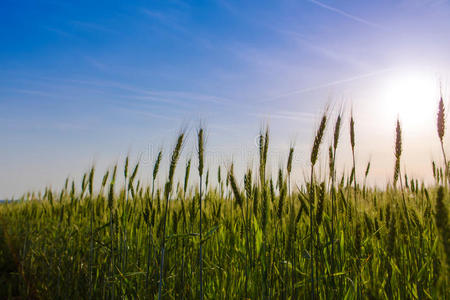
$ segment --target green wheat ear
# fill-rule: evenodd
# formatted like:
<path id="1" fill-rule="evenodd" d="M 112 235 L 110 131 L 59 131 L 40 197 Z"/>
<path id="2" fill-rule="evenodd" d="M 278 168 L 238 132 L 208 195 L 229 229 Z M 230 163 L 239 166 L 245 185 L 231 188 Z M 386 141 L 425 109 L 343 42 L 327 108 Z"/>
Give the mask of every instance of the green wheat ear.
<path id="1" fill-rule="evenodd" d="M 173 188 L 173 180 L 175 172 L 176 167 L 180 156 L 182 147 L 183 145 L 185 133 L 181 132 L 178 137 L 173 151 L 172 154 L 170 162 L 168 179 L 166 183 L 164 192 L 165 198 L 166 199 L 168 199 Z"/>
<path id="2" fill-rule="evenodd" d="M 127 178 L 128 178 L 129 161 L 129 157 L 128 154 L 125 160 L 124 169 L 124 177 Z"/>
<path id="3" fill-rule="evenodd" d="M 311 153 L 310 161 L 313 166 L 316 164 L 318 157 L 320 146 L 322 142 L 327 122 L 327 117 L 326 113 L 324 113 L 321 119 L 321 121 L 318 129 L 315 136 L 313 146 Z"/>
<path id="4" fill-rule="evenodd" d="M 292 164 L 294 151 L 294 147 L 291 146 L 289 150 L 287 165 L 286 169 L 288 174 L 290 174 L 292 169 Z"/>
<path id="5" fill-rule="evenodd" d="M 185 171 L 184 184 L 183 188 L 184 194 L 184 198 L 188 187 L 188 183 L 190 174 L 191 160 L 192 159 L 189 159 L 186 164 Z"/>
<path id="6" fill-rule="evenodd" d="M 229 171 L 228 176 L 229 180 L 236 202 L 239 206 L 240 207 L 242 207 L 243 203 L 242 197 L 235 179 L 233 168 L 234 170 L 234 165 L 232 164 Z"/>
<path id="7" fill-rule="evenodd" d="M 325 193 L 326 191 L 325 182 L 322 182 L 318 188 L 318 200 L 316 214 L 316 221 L 318 226 L 320 226 L 322 222 L 323 213 L 324 209 L 325 201 Z"/>
<path id="8" fill-rule="evenodd" d="M 437 121 L 437 128 L 438 136 L 441 142 L 442 142 L 444 137 L 445 131 L 445 110 L 444 105 L 443 98 L 441 95 L 438 108 Z"/>
<path id="9" fill-rule="evenodd" d="M 264 131 L 262 128 L 259 135 L 259 156 L 260 164 L 259 168 L 260 176 L 261 187 L 265 186 L 265 182 L 267 158 L 269 142 L 269 128 L 267 125 Z"/>
<path id="10" fill-rule="evenodd" d="M 247 172 L 244 177 L 244 185 L 247 199 L 251 199 L 253 195 L 252 194 L 252 171 L 250 167 L 247 171 Z"/>
<path id="11" fill-rule="evenodd" d="M 89 194 L 92 198 L 93 190 L 93 184 L 95 169 L 94 165 L 90 170 L 89 174 L 88 185 Z"/>
<path id="12" fill-rule="evenodd" d="M 109 176 L 109 170 L 107 170 L 102 179 L 102 188 L 106 186 L 107 180 Z"/>
<path id="13" fill-rule="evenodd" d="M 153 174 L 152 172 L 153 179 L 155 179 L 158 173 L 160 164 L 162 157 L 162 150 L 160 150 L 155 161 L 153 169 Z"/>
<path id="14" fill-rule="evenodd" d="M 353 114 L 353 110 L 351 111 L 350 126 L 350 139 L 352 151 L 354 151 L 355 145 L 355 124 Z"/>
<path id="15" fill-rule="evenodd" d="M 114 189 L 116 174 L 117 170 L 117 166 L 116 164 L 113 168 L 113 171 L 110 183 L 110 185 L 108 197 L 108 205 L 110 210 L 112 210 L 114 206 Z"/>
<path id="16" fill-rule="evenodd" d="M 340 132 L 342 116 L 341 113 L 339 113 L 335 123 L 333 138 L 333 147 L 336 152 L 340 135 Z M 353 141 L 354 139 L 354 131 L 353 133 Z M 354 141 L 353 142 L 354 144 Z"/>
<path id="17" fill-rule="evenodd" d="M 396 130 L 395 149 L 395 157 L 394 176 L 394 185 L 395 187 L 398 180 L 400 171 L 400 162 L 402 150 L 402 134 L 401 127 L 399 119 L 397 119 L 396 126 Z"/>
<path id="18" fill-rule="evenodd" d="M 328 151 L 329 167 L 329 174 L 330 178 L 333 178 L 334 174 L 335 165 L 334 164 L 334 155 L 333 148 L 330 144 Z"/>
<path id="19" fill-rule="evenodd" d="M 153 202 L 154 194 L 155 182 L 157 174 L 158 174 L 159 168 L 161 162 L 162 156 L 162 151 L 161 149 L 158 153 L 158 154 L 153 167 L 152 180 L 152 185 L 151 198 Z"/>
<path id="20" fill-rule="evenodd" d="M 201 127 L 198 131 L 198 162 L 199 160 L 198 169 L 199 175 L 201 176 L 203 175 L 204 163 L 204 129 L 202 128 Z"/>

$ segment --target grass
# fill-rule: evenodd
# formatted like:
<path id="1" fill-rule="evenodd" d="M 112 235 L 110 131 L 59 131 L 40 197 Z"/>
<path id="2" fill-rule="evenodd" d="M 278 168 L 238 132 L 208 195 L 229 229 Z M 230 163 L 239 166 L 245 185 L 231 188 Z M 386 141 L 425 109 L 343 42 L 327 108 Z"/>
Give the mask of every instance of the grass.
<path id="1" fill-rule="evenodd" d="M 396 122 L 393 183 L 382 190 L 365 185 L 370 167 L 369 161 L 362 184 L 356 180 L 354 160 L 351 174 L 345 174 L 338 180 L 336 170 L 342 113 L 338 114 L 334 127 L 332 143 L 329 147 L 328 178 L 318 177 L 316 168 L 325 131 L 330 119 L 327 113 L 323 115 L 312 146 L 310 176 L 305 184 L 291 188 L 291 170 L 297 167 L 292 162 L 294 147 L 289 148 L 287 165 L 279 170 L 277 178 L 271 178 L 266 171 L 269 136 L 268 127 L 261 130 L 259 137 L 259 165 L 246 171 L 241 186 L 231 164 L 225 177 L 219 166 L 216 185 L 209 183 L 209 168 L 204 164 L 205 134 L 203 127 L 197 131 L 199 185 L 189 185 L 191 159 L 186 162 L 184 180 L 177 184 L 174 174 L 185 140 L 185 132 L 180 132 L 171 155 L 168 177 L 163 188 L 155 186 L 163 151 L 158 152 L 153 169 L 151 186 L 143 186 L 137 176 L 139 163 L 129 175 L 128 158 L 124 170 L 125 186 L 116 185 L 117 165 L 103 175 L 100 189 L 94 189 L 94 167 L 84 176 L 80 187 L 67 181 L 61 192 L 46 189 L 44 193 L 25 194 L 20 200 L 0 205 L 0 286 L 0 298 L 91 299 L 95 298 L 228 299 L 301 299 L 305 298 L 340 299 L 444 299 L 449 297 L 450 256 L 448 222 L 448 168 L 444 150 L 445 112 L 441 102 L 438 115 L 438 134 L 445 163 L 442 167 L 433 162 L 434 185 L 427 186 L 400 173 L 401 151 L 401 122 Z M 350 120 L 350 137 L 353 161 L 355 156 L 355 120 L 352 113 Z"/>

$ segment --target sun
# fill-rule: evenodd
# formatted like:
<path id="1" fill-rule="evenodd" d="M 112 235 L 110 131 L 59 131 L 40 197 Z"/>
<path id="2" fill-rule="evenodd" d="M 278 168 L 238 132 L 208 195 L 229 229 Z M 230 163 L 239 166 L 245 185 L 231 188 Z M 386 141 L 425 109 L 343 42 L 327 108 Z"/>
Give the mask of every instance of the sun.
<path id="1" fill-rule="evenodd" d="M 439 81 L 437 77 L 423 71 L 404 70 L 406 71 L 397 72 L 386 77 L 384 87 L 381 92 L 381 109 L 386 118 L 390 121 L 394 119 L 399 118 L 404 128 L 406 128 L 410 131 L 422 131 L 427 129 L 434 125 L 433 121 L 435 116 L 436 107 L 440 92 L 439 85 Z"/>

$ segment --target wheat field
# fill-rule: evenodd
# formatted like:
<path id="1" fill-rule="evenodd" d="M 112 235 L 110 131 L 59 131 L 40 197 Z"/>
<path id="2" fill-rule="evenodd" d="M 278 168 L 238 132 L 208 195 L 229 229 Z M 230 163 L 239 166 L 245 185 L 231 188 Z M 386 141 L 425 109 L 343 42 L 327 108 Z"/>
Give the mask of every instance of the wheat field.
<path id="1" fill-rule="evenodd" d="M 95 167 L 85 174 L 81 182 L 67 181 L 61 190 L 46 189 L 40 193 L 27 193 L 20 200 L 0 204 L 0 298 L 9 299 L 319 299 L 445 299 L 450 297 L 449 281 L 450 275 L 449 186 L 450 180 L 443 138 L 445 134 L 445 109 L 441 98 L 437 116 L 437 137 L 441 143 L 444 164 L 433 163 L 434 184 L 427 185 L 401 172 L 402 154 L 402 130 L 400 121 L 395 124 L 392 181 L 382 189 L 366 185 L 366 179 L 370 174 L 370 164 L 365 168 L 364 178 L 355 177 L 356 122 L 352 113 L 349 117 L 349 132 L 341 132 L 343 114 L 331 119 L 330 114 L 324 113 L 316 130 L 310 153 L 307 179 L 301 184 L 292 182 L 291 173 L 297 166 L 292 163 L 294 148 L 289 149 L 287 162 L 273 178 L 267 170 L 267 155 L 270 145 L 269 128 L 263 128 L 259 135 L 259 155 L 256 166 L 247 170 L 244 177 L 238 176 L 231 163 L 212 170 L 205 163 L 205 128 L 199 128 L 196 135 L 197 152 L 192 163 L 182 165 L 179 158 L 186 140 L 184 131 L 179 134 L 172 149 L 163 150 L 155 157 L 151 184 L 145 187 L 139 178 L 139 163 L 130 167 L 128 158 L 120 168 L 116 165 L 104 174 L 95 174 Z M 339 163 L 340 136 L 349 135 L 353 158 L 352 172 L 337 174 L 336 167 Z M 161 179 L 160 164 L 163 156 L 170 158 L 169 174 Z M 327 153 L 326 172 L 319 170 L 320 152 Z M 329 146 L 323 141 L 326 127 L 334 134 Z M 182 180 L 175 179 L 175 170 L 184 168 L 185 175 Z M 209 181 L 209 172 L 217 174 L 215 182 Z M 101 186 L 93 186 L 98 175 L 101 179 Z M 125 184 L 118 184 L 118 178 L 124 179 Z"/>

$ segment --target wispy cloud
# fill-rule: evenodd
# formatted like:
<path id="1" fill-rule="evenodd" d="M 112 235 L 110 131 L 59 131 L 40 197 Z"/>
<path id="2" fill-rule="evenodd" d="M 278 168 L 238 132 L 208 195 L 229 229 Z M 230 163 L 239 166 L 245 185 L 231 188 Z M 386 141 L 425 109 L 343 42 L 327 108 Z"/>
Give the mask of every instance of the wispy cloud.
<path id="1" fill-rule="evenodd" d="M 149 90 L 144 93 L 156 96 L 160 96 L 168 98 L 184 100 L 189 100 L 194 101 L 211 103 L 216 104 L 221 104 L 226 105 L 230 103 L 230 99 L 227 99 L 222 97 L 211 95 L 199 93 L 182 91 L 159 91 Z"/>
<path id="2" fill-rule="evenodd" d="M 185 12 L 177 10 L 172 10 L 167 12 L 163 12 L 146 8 L 142 8 L 141 11 L 150 18 L 158 22 L 162 26 L 171 31 L 178 34 L 183 37 L 195 42 L 195 45 L 199 45 L 205 48 L 212 48 L 213 44 L 206 38 L 202 36 L 197 32 L 195 33 L 188 29 L 186 29 L 190 27 L 183 23 L 182 20 L 188 21 L 190 16 Z"/>
<path id="3" fill-rule="evenodd" d="M 337 80 L 322 84 L 301 89 L 295 90 L 277 95 L 267 99 L 261 100 L 261 102 L 269 102 L 277 100 L 286 97 L 305 93 L 310 92 L 337 85 L 347 83 L 358 80 L 366 78 L 383 74 L 389 72 L 393 70 L 393 68 L 386 68 L 388 69 L 383 69 L 371 72 L 350 77 Z"/>
<path id="4" fill-rule="evenodd" d="M 381 29 L 385 29 L 381 25 L 374 23 L 360 17 L 353 15 L 342 10 L 328 5 L 316 0 L 306 0 L 318 6 L 328 10 L 336 13 L 347 18 L 366 25 L 376 28 Z"/>
<path id="5" fill-rule="evenodd" d="M 179 103 L 179 101 L 164 97 L 159 97 L 144 95 L 136 95 L 138 96 L 132 95 L 122 95 L 121 98 L 128 99 L 132 99 L 137 100 L 141 102 L 147 103 L 151 102 L 152 103 L 158 103 L 176 105 L 180 105 L 183 103 Z"/>
<path id="6" fill-rule="evenodd" d="M 244 43 L 240 42 L 235 42 L 228 45 L 224 48 L 226 49 L 234 56 L 248 64 L 252 67 L 258 68 L 258 72 L 263 73 L 263 72 L 271 74 L 275 71 L 280 71 L 285 72 L 293 70 L 297 67 L 292 64 L 292 61 L 285 56 L 286 52 L 280 49 L 264 49 Z"/>
<path id="7" fill-rule="evenodd" d="M 175 20 L 168 15 L 167 13 L 163 13 L 159 11 L 152 10 L 144 8 L 143 10 L 142 8 L 142 12 L 149 17 L 157 20 L 169 26 L 179 30 L 183 30 L 183 28 L 177 24 Z"/>
<path id="8" fill-rule="evenodd" d="M 132 98 L 144 100 L 149 100 L 174 104 L 178 104 L 180 105 L 185 104 L 190 106 L 193 102 L 197 102 L 217 104 L 226 105 L 231 104 L 231 100 L 223 97 L 196 92 L 185 91 L 163 90 L 147 89 L 112 81 L 100 81 L 92 80 L 94 81 L 78 80 L 73 80 L 74 82 L 86 84 L 120 89 L 134 93 L 134 95 L 126 95 Z"/>
<path id="9" fill-rule="evenodd" d="M 236 100 L 216 95 L 200 92 L 193 91 L 175 90 L 149 89 L 133 85 L 109 80 L 87 79 L 65 79 L 49 77 L 41 77 L 32 79 L 33 84 L 44 81 L 44 83 L 39 83 L 45 86 L 45 82 L 50 82 L 45 89 L 10 89 L 17 93 L 38 95 L 52 97 L 61 97 L 61 93 L 49 93 L 48 89 L 54 86 L 60 86 L 64 85 L 65 90 L 72 88 L 82 87 L 84 90 L 88 87 L 92 87 L 88 93 L 100 92 L 104 95 L 113 90 L 114 92 L 114 98 L 118 98 L 132 100 L 137 100 L 143 103 L 157 103 L 168 104 L 172 106 L 190 107 L 194 104 L 201 105 L 217 105 L 223 107 L 232 107 L 237 106 L 241 107 L 241 104 L 237 104 Z M 122 93 L 117 93 L 117 91 L 122 91 Z"/>
<path id="10" fill-rule="evenodd" d="M 449 5 L 449 1 L 447 0 L 404 0 L 399 3 L 403 6 L 408 7 L 409 7 L 413 6 L 421 8 L 423 7 L 427 7 L 438 8 L 443 6 L 447 6 Z"/>
<path id="11" fill-rule="evenodd" d="M 173 121 L 178 121 L 179 119 L 175 117 L 171 117 L 165 114 L 156 113 L 148 110 L 144 110 L 141 108 L 132 108 L 128 106 L 126 107 L 122 106 L 118 106 L 115 108 L 121 111 L 121 112 L 130 113 L 142 116 L 148 118 L 155 118 Z"/>
<path id="12" fill-rule="evenodd" d="M 357 67 L 362 68 L 366 68 L 368 67 L 366 63 L 353 57 L 354 55 L 345 53 L 347 49 L 335 49 L 331 46 L 323 46 L 315 42 L 311 41 L 311 39 L 304 35 L 297 32 L 290 30 L 277 30 L 277 32 L 286 36 L 291 40 L 296 40 L 302 49 L 307 48 L 312 52 L 331 60 L 342 63 L 350 64 Z"/>
<path id="13" fill-rule="evenodd" d="M 248 115 L 260 118 L 267 119 L 281 119 L 299 121 L 313 122 L 318 117 L 315 114 L 306 112 L 284 111 L 275 111 L 277 112 L 267 113 L 249 113 Z"/>
<path id="14" fill-rule="evenodd" d="M 242 14 L 240 10 L 235 7 L 230 3 L 226 0 L 216 0 L 216 3 L 227 10 L 228 10 L 228 12 L 236 16 L 241 16 Z"/>
<path id="15" fill-rule="evenodd" d="M 56 97 L 59 95 L 57 95 L 40 90 L 20 89 L 13 88 L 15 89 L 11 89 L 11 91 L 22 94 L 25 94 L 39 96 L 52 97 Z"/>
<path id="16" fill-rule="evenodd" d="M 33 118 L 18 119 L 6 118 L 0 118 L 0 123 L 10 129 L 27 130 L 53 130 L 62 132 L 73 131 L 82 131 L 92 129 L 84 122 L 71 122 L 66 120 L 62 121 L 45 119 L 45 120 Z"/>

